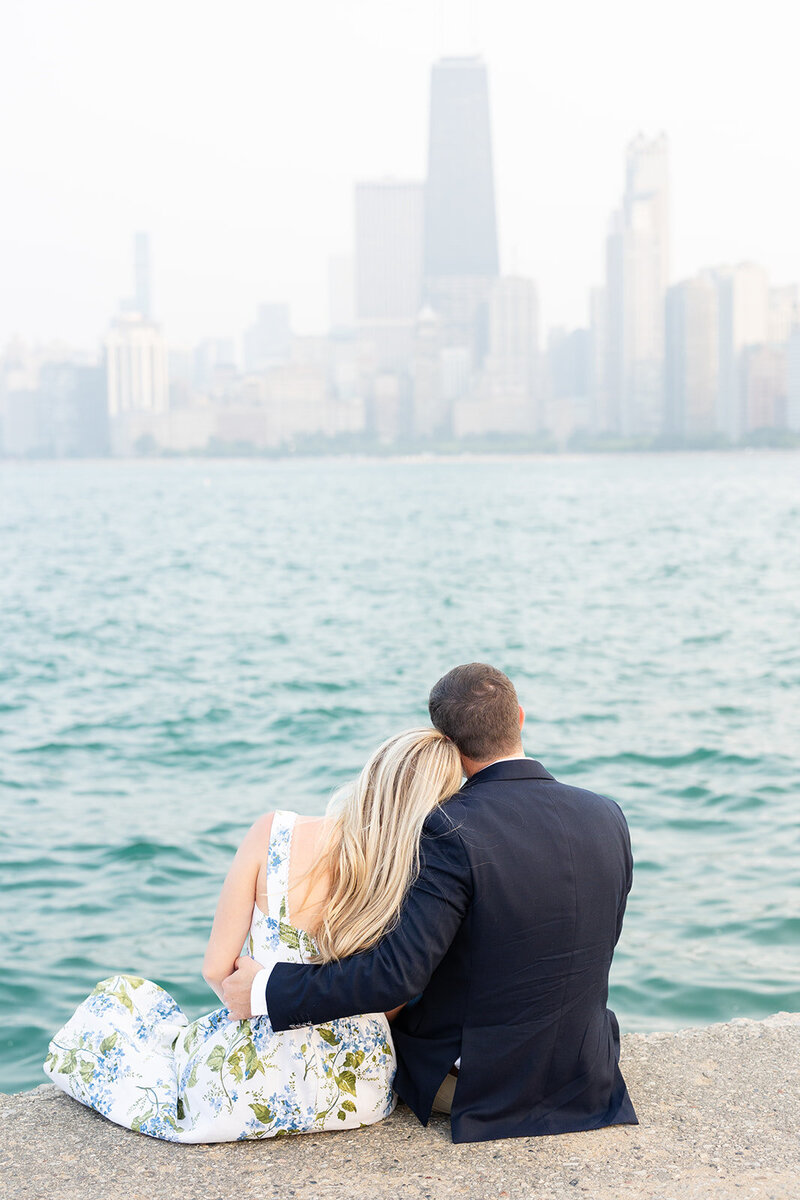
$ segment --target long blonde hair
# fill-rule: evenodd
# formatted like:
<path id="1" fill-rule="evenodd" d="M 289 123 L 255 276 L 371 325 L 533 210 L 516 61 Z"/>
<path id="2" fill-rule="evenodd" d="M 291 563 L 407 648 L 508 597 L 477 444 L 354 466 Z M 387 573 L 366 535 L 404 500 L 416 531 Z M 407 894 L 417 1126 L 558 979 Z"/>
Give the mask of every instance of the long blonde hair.
<path id="1" fill-rule="evenodd" d="M 432 809 L 460 789 L 462 777 L 461 757 L 452 741 L 433 727 L 403 731 L 384 742 L 366 764 L 357 781 L 334 796 L 327 813 L 334 819 L 327 847 L 317 866 L 330 874 L 330 895 L 314 936 L 320 961 L 332 961 L 372 947 L 395 924 L 408 890 L 419 871 L 421 830 Z"/>

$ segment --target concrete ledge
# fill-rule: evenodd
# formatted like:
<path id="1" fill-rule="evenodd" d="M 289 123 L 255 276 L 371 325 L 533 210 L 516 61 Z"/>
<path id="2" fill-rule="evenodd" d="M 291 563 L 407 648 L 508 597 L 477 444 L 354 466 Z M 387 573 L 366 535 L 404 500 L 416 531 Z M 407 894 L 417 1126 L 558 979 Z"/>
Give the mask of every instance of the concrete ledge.
<path id="1" fill-rule="evenodd" d="M 295 1197 L 311 1200 L 390 1197 L 405 1200 L 575 1200 L 579 1195 L 601 1200 L 792 1200 L 800 1198 L 800 1014 L 779 1014 L 761 1022 L 746 1020 L 681 1032 L 625 1036 L 621 1064 L 642 1124 L 595 1132 L 457 1146 L 450 1142 L 447 1120 L 436 1117 L 425 1130 L 403 1106 L 385 1122 L 365 1130 L 215 1146 L 183 1146 L 159 1142 L 118 1128 L 47 1084 L 28 1093 L 0 1097 L 0 1194 L 10 1200 L 190 1200 L 274 1200 Z"/>

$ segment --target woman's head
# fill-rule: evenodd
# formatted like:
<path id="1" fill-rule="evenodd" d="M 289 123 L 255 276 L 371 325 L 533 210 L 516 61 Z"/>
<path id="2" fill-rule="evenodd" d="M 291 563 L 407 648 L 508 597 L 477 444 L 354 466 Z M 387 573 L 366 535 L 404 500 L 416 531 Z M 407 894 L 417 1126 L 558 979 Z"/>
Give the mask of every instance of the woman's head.
<path id="1" fill-rule="evenodd" d="M 461 759 L 453 742 L 434 728 L 408 730 L 387 739 L 369 759 L 357 781 L 334 796 L 331 807 L 334 824 L 326 862 L 331 874 L 331 894 L 316 939 L 321 960 L 336 959 L 371 947 L 395 922 L 408 889 L 419 869 L 419 844 L 423 822 L 436 806 L 460 789 L 462 777 Z"/>

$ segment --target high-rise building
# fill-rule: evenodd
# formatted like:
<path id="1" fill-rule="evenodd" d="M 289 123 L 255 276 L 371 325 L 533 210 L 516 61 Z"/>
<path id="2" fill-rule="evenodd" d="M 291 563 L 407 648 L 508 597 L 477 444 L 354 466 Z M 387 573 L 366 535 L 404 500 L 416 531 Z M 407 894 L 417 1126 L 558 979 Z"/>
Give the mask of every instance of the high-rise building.
<path id="1" fill-rule="evenodd" d="M 390 444 L 400 439 L 409 437 L 412 432 L 411 394 L 410 379 L 396 374 L 378 374 L 373 377 L 369 406 L 368 430 L 383 444 Z"/>
<path id="2" fill-rule="evenodd" d="M 425 298 L 442 319 L 442 335 L 447 345 L 463 344 L 471 347 L 479 365 L 488 349 L 488 298 L 491 281 L 499 271 L 487 73 L 485 63 L 478 57 L 442 58 L 432 67 L 429 136 L 428 173 L 425 189 L 424 248 L 423 270 Z"/>
<path id="3" fill-rule="evenodd" d="M 423 184 L 387 180 L 357 184 L 355 191 L 355 290 L 357 323 L 361 341 L 373 344 L 376 367 L 380 371 L 408 371 L 413 353 L 415 324 L 421 308 L 422 282 Z"/>
<path id="4" fill-rule="evenodd" d="M 735 266 L 718 268 L 714 272 L 718 290 L 719 340 L 719 368 L 716 424 L 718 429 L 734 443 L 739 440 L 746 428 L 745 405 L 742 384 L 742 354 L 746 347 L 766 344 L 769 321 L 769 284 L 766 270 L 757 264 L 743 263 Z"/>
<path id="5" fill-rule="evenodd" d="M 443 364 L 456 364 L 458 355 L 463 356 L 463 379 L 457 391 L 451 387 L 453 431 L 457 437 L 524 434 L 531 435 L 542 423 L 540 387 L 539 324 L 538 298 L 534 283 L 526 278 L 511 276 L 498 278 L 491 282 L 488 300 L 488 351 L 481 371 L 475 371 L 468 347 L 449 347 L 443 350 Z"/>
<path id="6" fill-rule="evenodd" d="M 412 394 L 412 429 L 415 436 L 426 438 L 434 437 L 449 433 L 452 426 L 452 412 L 443 388 L 441 322 L 437 314 L 426 306 L 420 313 L 415 330 L 414 355 L 412 370 L 413 387 Z"/>
<path id="7" fill-rule="evenodd" d="M 611 424 L 608 417 L 607 372 L 606 361 L 608 346 L 607 315 L 607 301 L 605 288 L 591 288 L 589 302 L 590 324 L 589 404 L 588 425 L 590 432 L 597 433 L 610 428 Z"/>
<path id="8" fill-rule="evenodd" d="M 115 320 L 105 342 L 108 407 L 109 417 L 114 418 L 131 412 L 164 413 L 169 407 L 168 362 L 166 345 L 158 327 L 135 313 L 122 313 Z"/>
<path id="9" fill-rule="evenodd" d="M 520 407 L 522 422 L 519 428 L 528 430 L 535 425 L 538 414 L 533 413 L 539 360 L 539 313 L 537 292 L 533 282 L 525 278 L 510 276 L 493 280 L 489 298 L 489 352 L 485 361 L 485 368 L 489 383 L 489 392 L 494 402 Z"/>
<path id="10" fill-rule="evenodd" d="M 425 195 L 425 234 L 424 267 L 426 278 L 457 276 L 494 277 L 498 272 L 498 257 L 487 75 L 486 66 L 478 57 L 443 58 L 432 67 L 429 138 L 428 173 Z"/>
<path id="11" fill-rule="evenodd" d="M 661 431 L 663 420 L 664 302 L 669 279 L 670 245 L 668 143 L 664 134 L 650 140 L 639 134 L 628 146 L 626 160 L 626 186 L 621 206 L 611 219 L 606 250 L 607 335 L 608 412 L 611 429 L 624 435 L 651 435 Z"/>
<path id="12" fill-rule="evenodd" d="M 108 452 L 108 426 L 105 373 L 102 367 L 84 360 L 84 356 L 56 343 L 31 348 L 15 338 L 0 356 L 0 452 L 22 456 L 71 457 L 103 455 Z"/>
<path id="13" fill-rule="evenodd" d="M 546 396 L 543 406 L 544 415 L 541 423 L 556 439 L 562 445 L 577 431 L 586 432 L 590 427 L 590 392 L 592 349 L 591 331 L 587 328 L 569 330 L 558 328 L 549 331 L 547 347 Z"/>
<path id="14" fill-rule="evenodd" d="M 103 456 L 109 452 L 107 399 L 104 373 L 101 366 L 80 365 L 69 363 L 48 363 L 43 366 L 40 375 L 38 398 L 45 436 L 46 452 L 57 457 Z"/>
<path id="15" fill-rule="evenodd" d="M 506 382 L 506 386 L 527 395 L 532 395 L 539 350 L 539 312 L 537 292 L 532 280 L 515 276 L 503 276 L 493 282 L 490 293 L 489 308 L 489 364 Z"/>
<path id="16" fill-rule="evenodd" d="M 604 327 L 607 340 L 604 357 L 605 379 L 603 390 L 604 402 L 600 431 L 620 434 L 623 429 L 623 417 L 626 382 L 625 357 L 625 269 L 626 255 L 623 216 L 619 211 L 612 215 L 606 240 L 605 255 L 605 286 L 603 293 L 605 300 Z"/>
<path id="17" fill-rule="evenodd" d="M 421 306 L 423 206 L 424 191 L 421 183 L 390 180 L 359 183 L 355 189 L 356 317 L 361 322 L 404 320 L 416 320 Z"/>
<path id="18" fill-rule="evenodd" d="M 794 325 L 787 345 L 787 390 L 786 423 L 787 429 L 800 434 L 800 323 Z"/>
<path id="19" fill-rule="evenodd" d="M 686 439 L 708 436 L 716 432 L 716 415 L 718 384 L 718 298 L 714 280 L 707 275 L 700 275 L 675 285 L 668 290 L 666 299 L 665 430 L 677 438 Z"/>
<path id="20" fill-rule="evenodd" d="M 788 374 L 787 345 L 756 345 L 747 347 L 742 351 L 740 367 L 743 432 L 748 433 L 758 430 L 784 428 L 787 423 L 787 406 Z"/>
<path id="21" fill-rule="evenodd" d="M 768 298 L 767 340 L 772 345 L 785 345 L 789 340 L 792 331 L 800 314 L 798 307 L 798 286 L 794 284 L 770 287 Z"/>

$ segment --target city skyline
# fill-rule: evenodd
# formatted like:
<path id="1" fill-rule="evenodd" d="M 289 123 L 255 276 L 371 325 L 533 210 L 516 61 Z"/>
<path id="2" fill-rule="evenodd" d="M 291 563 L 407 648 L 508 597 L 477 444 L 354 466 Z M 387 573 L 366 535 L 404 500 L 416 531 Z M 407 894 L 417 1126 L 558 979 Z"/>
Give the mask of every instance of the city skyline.
<path id="1" fill-rule="evenodd" d="M 449 53 L 482 50 L 490 71 L 501 272 L 536 278 L 546 327 L 585 325 L 589 287 L 601 283 L 606 216 L 616 201 L 623 148 L 637 129 L 670 133 L 675 202 L 672 281 L 692 275 L 706 263 L 759 261 L 777 284 L 800 277 L 800 240 L 796 236 L 797 168 L 792 163 L 788 44 L 772 46 L 769 70 L 756 64 L 742 89 L 741 70 L 754 50 L 753 32 L 719 25 L 710 7 L 678 4 L 659 20 L 659 55 L 649 53 L 635 5 L 617 2 L 600 15 L 584 4 L 567 14 L 518 14 L 509 4 L 474 4 L 473 24 L 452 5 L 443 14 L 412 2 L 401 17 L 348 1 L 334 16 L 316 3 L 304 15 L 262 13 L 245 2 L 221 32 L 188 17 L 189 9 L 176 2 L 155 27 L 149 2 L 125 33 L 132 52 L 121 62 L 104 52 L 120 14 L 79 3 L 68 13 L 40 0 L 13 13 L 18 39 L 6 38 L 0 66 L 8 111 L 19 114 L 6 134 L 1 173 L 8 214 L 0 239 L 4 283 L 0 332 L 41 340 L 57 337 L 93 349 L 128 275 L 127 238 L 131 229 L 149 229 L 158 266 L 154 278 L 155 311 L 177 343 L 240 334 L 261 302 L 287 302 L 299 333 L 326 329 L 327 258 L 351 248 L 351 185 L 359 179 L 422 178 L 425 169 L 427 77 L 431 61 Z M 146 90 L 134 85 L 142 61 L 151 66 Z M 206 86 L 213 47 L 215 86 Z"/>
<path id="2" fill-rule="evenodd" d="M 5 346 L 20 342 L 34 348 L 58 347 L 77 360 L 90 362 L 106 344 L 109 335 L 127 313 L 136 312 L 161 329 L 170 348 L 180 350 L 212 344 L 228 348 L 227 360 L 246 371 L 253 369 L 248 343 L 267 310 L 281 313 L 287 335 L 323 337 L 336 332 L 335 306 L 342 305 L 342 290 L 350 291 L 345 306 L 352 324 L 360 323 L 360 318 L 381 316 L 378 311 L 360 311 L 359 298 L 365 283 L 359 279 L 359 212 L 371 204 L 378 227 L 393 206 L 397 234 L 404 247 L 396 247 L 394 273 L 416 274 L 419 304 L 413 311 L 414 285 L 394 280 L 394 289 L 405 286 L 404 310 L 391 311 L 392 300 L 375 298 L 382 287 L 385 293 L 388 281 L 371 280 L 373 306 L 384 304 L 383 316 L 413 321 L 425 304 L 434 302 L 426 267 L 427 226 L 426 215 L 426 176 L 413 181 L 388 174 L 379 179 L 354 181 L 351 185 L 351 243 L 347 253 L 329 256 L 324 265 L 327 277 L 321 298 L 327 314 L 322 328 L 312 333 L 298 328 L 295 312 L 286 298 L 259 299 L 239 330 L 206 331 L 205 335 L 188 341 L 175 338 L 159 310 L 157 276 L 154 301 L 152 232 L 146 230 L 127 234 L 123 248 L 126 260 L 120 290 L 90 346 L 56 335 L 50 338 L 27 337 L 7 328 Z M 669 178 L 673 146 L 664 130 L 650 138 L 640 131 L 629 137 L 622 151 L 624 188 L 608 209 L 600 251 L 603 262 L 596 281 L 586 291 L 583 320 L 576 325 L 542 323 L 543 302 L 538 278 L 500 269 L 499 255 L 484 277 L 526 278 L 537 287 L 537 325 L 540 332 L 560 335 L 595 326 L 597 297 L 613 285 L 612 260 L 620 254 L 620 234 L 634 223 L 633 211 L 648 213 L 647 221 L 656 221 L 649 213 L 654 170 L 663 172 L 663 197 L 657 201 L 658 221 L 663 221 L 665 245 L 652 251 L 658 261 L 654 297 L 709 274 L 719 277 L 753 271 L 762 276 L 762 291 L 782 291 L 791 296 L 799 285 L 794 281 L 773 281 L 765 264 L 747 259 L 699 263 L 695 271 L 680 277 L 670 266 L 670 234 L 673 188 Z M 485 75 L 487 66 L 480 55 L 451 56 L 430 65 L 429 103 L 432 107 L 436 73 L 446 64 L 476 64 Z M 652 300 L 643 324 L 656 322 L 662 344 L 655 358 L 663 364 L 663 314 Z M 418 266 L 401 265 L 401 248 L 408 250 L 415 232 L 421 244 Z M 495 239 L 502 214 L 495 218 L 493 196 L 489 208 Z M 625 407 L 626 384 L 620 375 L 619 403 Z M 477 227 L 463 227 L 461 237 L 468 237 Z M 492 154 L 489 146 L 487 158 L 490 173 Z M 637 163 L 637 152 L 642 151 L 643 163 Z M 632 433 L 653 431 L 630 429 Z M 627 424 L 618 416 L 615 423 Z M 627 392 L 638 390 L 635 383 Z"/>
<path id="3" fill-rule="evenodd" d="M 633 446 L 736 444 L 753 437 L 800 434 L 800 290 L 797 283 L 775 286 L 763 264 L 706 264 L 696 275 L 671 283 L 672 227 L 671 147 L 666 134 L 637 134 L 627 143 L 621 194 L 606 223 L 604 280 L 589 292 L 589 322 L 577 327 L 548 329 L 543 352 L 540 294 L 533 278 L 500 270 L 489 75 L 480 55 L 448 55 L 430 65 L 427 169 L 423 180 L 364 180 L 353 187 L 353 253 L 329 260 L 329 322 L 325 335 L 299 335 L 287 301 L 263 301 L 240 338 L 206 337 L 189 350 L 177 346 L 154 314 L 152 240 L 145 230 L 133 234 L 132 296 L 120 299 L 105 336 L 100 364 L 70 349 L 31 347 L 12 339 L 0 354 L 0 449 L 12 455 L 76 454 L 105 445 L 112 454 L 212 452 L 239 447 L 254 453 L 317 443 L 322 447 L 456 444 L 489 445 L 504 437 L 537 448 Z M 105 406 L 98 411 L 98 376 L 105 383 Z"/>

